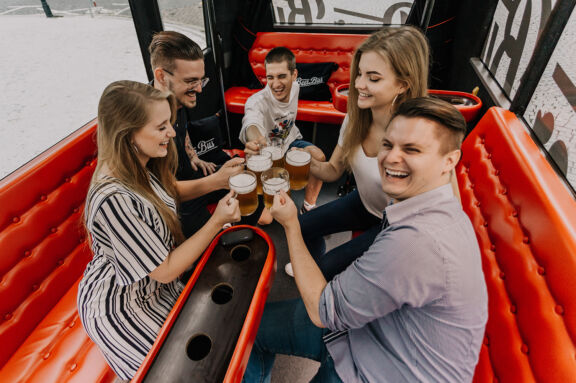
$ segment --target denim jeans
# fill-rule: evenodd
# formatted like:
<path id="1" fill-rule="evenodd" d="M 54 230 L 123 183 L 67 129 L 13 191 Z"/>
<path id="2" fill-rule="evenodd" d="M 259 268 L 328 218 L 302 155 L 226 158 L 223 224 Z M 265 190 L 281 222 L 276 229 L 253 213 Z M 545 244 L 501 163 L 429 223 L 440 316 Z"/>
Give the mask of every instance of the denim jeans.
<path id="1" fill-rule="evenodd" d="M 270 383 L 270 375 L 276 354 L 292 355 L 303 357 L 317 361 L 321 363 L 319 370 L 311 381 L 315 383 L 342 383 L 335 370 L 333 361 L 321 337 L 330 330 L 317 328 L 310 320 L 301 299 L 268 303 L 265 308 L 258 332 L 244 376 L 243 383 Z"/>
<path id="2" fill-rule="evenodd" d="M 381 220 L 366 210 L 360 198 L 358 191 L 356 190 L 344 196 L 307 212 L 299 217 L 303 238 L 308 249 L 328 281 L 344 270 L 369 248 L 380 231 L 381 227 Z M 333 249 L 326 253 L 326 246 L 323 236 L 330 234 L 342 232 L 349 230 L 360 230 L 364 231 L 361 235 Z"/>

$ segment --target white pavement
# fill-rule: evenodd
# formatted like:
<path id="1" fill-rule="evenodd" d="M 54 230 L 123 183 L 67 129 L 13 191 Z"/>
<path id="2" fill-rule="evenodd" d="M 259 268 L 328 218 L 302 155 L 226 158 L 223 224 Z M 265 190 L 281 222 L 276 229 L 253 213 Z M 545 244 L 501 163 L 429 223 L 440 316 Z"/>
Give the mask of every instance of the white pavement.
<path id="1" fill-rule="evenodd" d="M 105 16 L 69 16 L 49 19 L 42 15 L 12 16 L 0 16 L 0 69 L 2 74 L 0 81 L 0 179 L 4 177 L 91 120 L 96 117 L 98 100 L 104 88 L 110 83 L 117 80 L 147 81 L 144 65 L 132 20 L 128 18 Z M 186 34 L 204 47 L 205 43 L 203 31 L 189 27 L 166 25 L 165 29 L 177 30 Z"/>

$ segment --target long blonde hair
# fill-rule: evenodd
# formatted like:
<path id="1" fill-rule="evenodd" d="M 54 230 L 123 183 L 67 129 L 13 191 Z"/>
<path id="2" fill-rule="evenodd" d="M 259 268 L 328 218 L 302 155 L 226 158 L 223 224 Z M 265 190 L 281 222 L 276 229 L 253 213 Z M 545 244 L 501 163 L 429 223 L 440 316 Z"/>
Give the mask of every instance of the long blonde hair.
<path id="1" fill-rule="evenodd" d="M 169 144 L 167 157 L 150 158 L 145 168 L 139 161 L 132 141 L 134 133 L 147 124 L 150 118 L 149 113 L 149 105 L 156 101 L 168 101 L 172 112 L 171 123 L 175 122 L 177 105 L 175 97 L 169 92 L 162 92 L 148 85 L 137 82 L 125 80 L 114 82 L 106 87 L 100 99 L 98 110 L 98 126 L 97 133 L 98 155 L 98 162 L 90 184 L 101 183 L 100 172 L 105 164 L 110 170 L 114 178 L 131 190 L 137 193 L 151 202 L 160 214 L 172 234 L 176 244 L 182 242 L 184 238 L 177 215 L 163 201 L 152 188 L 148 171 L 154 174 L 171 197 L 178 201 L 175 173 L 177 162 L 177 151 L 172 139 Z"/>
<path id="2" fill-rule="evenodd" d="M 358 91 L 354 85 L 359 72 L 359 64 L 361 56 L 367 52 L 374 52 L 379 54 L 389 65 L 398 80 L 406 85 L 407 90 L 396 98 L 391 109 L 391 116 L 394 112 L 396 107 L 403 102 L 412 98 L 426 96 L 428 91 L 429 50 L 427 39 L 419 29 L 409 26 L 400 27 L 386 27 L 374 33 L 357 48 L 352 61 L 350 83 L 347 108 L 348 116 L 348 123 L 343 140 L 343 160 L 346 168 L 350 170 L 353 156 L 357 148 L 367 136 L 371 125 L 374 120 L 370 109 L 359 109 L 358 104 Z"/>

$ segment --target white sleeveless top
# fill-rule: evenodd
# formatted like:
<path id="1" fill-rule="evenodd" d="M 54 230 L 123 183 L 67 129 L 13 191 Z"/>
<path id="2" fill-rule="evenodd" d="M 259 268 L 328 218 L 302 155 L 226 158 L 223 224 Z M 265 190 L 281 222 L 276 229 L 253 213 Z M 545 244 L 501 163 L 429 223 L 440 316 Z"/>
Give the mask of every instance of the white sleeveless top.
<path id="1" fill-rule="evenodd" d="M 361 145 L 359 145 L 352 158 L 351 168 L 355 178 L 358 191 L 362 202 L 367 211 L 378 218 L 382 218 L 383 212 L 389 201 L 388 197 L 382 190 L 380 173 L 378 167 L 377 157 L 367 157 Z M 344 136 L 348 121 L 348 115 L 346 115 L 341 127 L 338 141 L 338 145 L 342 148 Z"/>

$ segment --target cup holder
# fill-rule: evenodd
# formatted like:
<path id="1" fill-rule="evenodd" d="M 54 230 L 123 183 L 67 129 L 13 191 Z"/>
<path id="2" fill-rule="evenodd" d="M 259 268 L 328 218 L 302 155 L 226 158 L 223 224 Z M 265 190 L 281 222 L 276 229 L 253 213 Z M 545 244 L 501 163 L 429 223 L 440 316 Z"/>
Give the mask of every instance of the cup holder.
<path id="1" fill-rule="evenodd" d="M 203 359 L 210 353 L 212 345 L 212 340 L 207 335 L 203 334 L 195 334 L 188 342 L 186 351 L 189 358 L 194 361 L 199 361 Z"/>
<path id="2" fill-rule="evenodd" d="M 222 283 L 217 285 L 212 289 L 211 296 L 213 302 L 220 305 L 227 303 L 232 299 L 233 295 L 233 287 L 226 283 Z"/>
<path id="3" fill-rule="evenodd" d="M 431 97 L 437 98 L 446 101 L 455 106 L 472 106 L 477 104 L 474 100 L 467 97 L 457 95 L 443 94 L 430 94 Z"/>
<path id="4" fill-rule="evenodd" d="M 244 261 L 250 257 L 251 253 L 252 252 L 250 247 L 246 245 L 237 245 L 231 250 L 230 254 L 232 258 L 236 261 L 240 262 Z"/>

